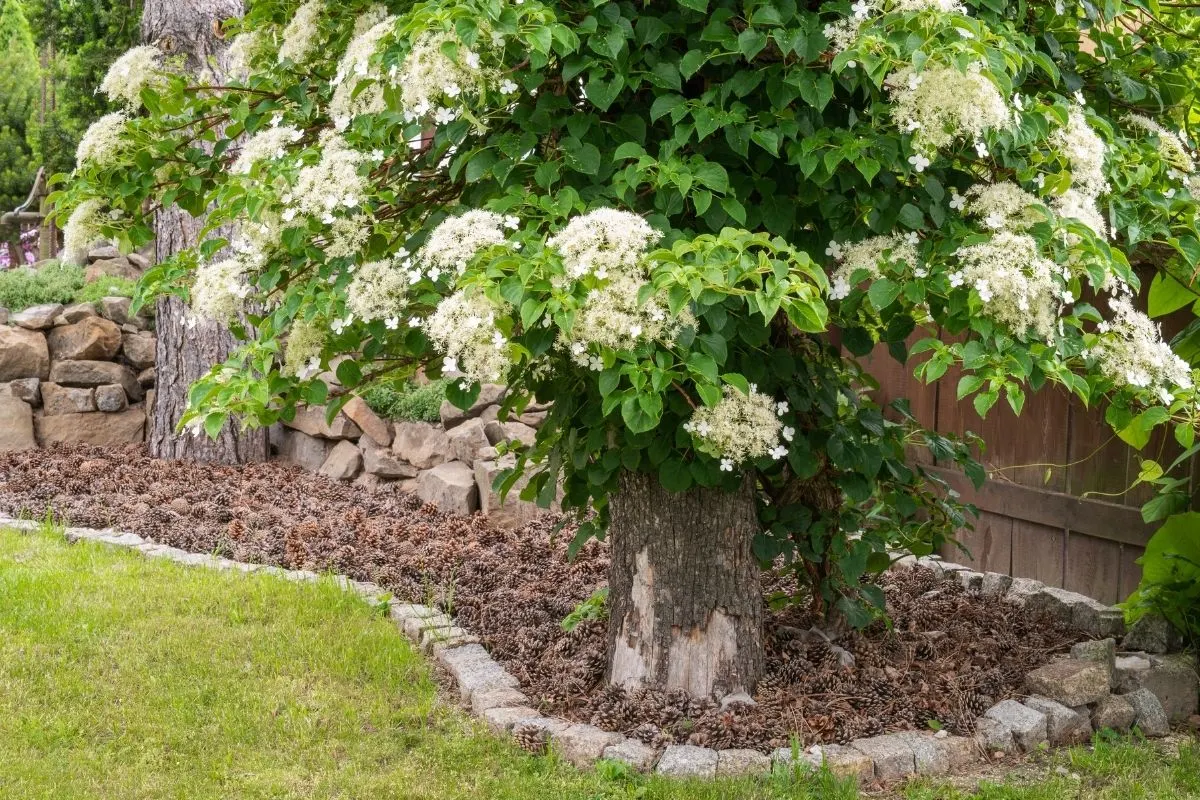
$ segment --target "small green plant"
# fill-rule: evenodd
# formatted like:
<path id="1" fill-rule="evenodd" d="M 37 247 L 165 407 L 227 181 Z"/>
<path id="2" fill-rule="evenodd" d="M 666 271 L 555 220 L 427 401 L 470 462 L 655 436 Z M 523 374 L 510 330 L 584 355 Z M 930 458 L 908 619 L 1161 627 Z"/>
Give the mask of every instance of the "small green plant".
<path id="1" fill-rule="evenodd" d="M 606 619 L 608 611 L 607 607 L 608 587 L 602 587 L 593 592 L 591 596 L 578 605 L 561 623 L 561 627 L 568 632 L 573 632 L 583 621 Z"/>
<path id="2" fill-rule="evenodd" d="M 84 284 L 84 271 L 80 268 L 56 263 L 47 265 L 38 270 L 16 269 L 0 273 L 0 306 L 16 311 L 40 304 L 70 302 Z"/>
<path id="3" fill-rule="evenodd" d="M 1138 588 L 1123 606 L 1131 623 L 1150 613 L 1159 614 L 1179 630 L 1192 647 L 1200 647 L 1200 512 L 1188 512 L 1170 517 L 1151 538 L 1143 555 L 1138 561 L 1142 568 L 1142 579 Z"/>
<path id="4" fill-rule="evenodd" d="M 388 419 L 416 422 L 437 422 L 440 418 L 440 409 L 445 396 L 446 380 L 437 380 L 421 385 L 408 381 L 376 385 L 362 392 L 363 399 L 371 409 L 381 416 Z"/>
<path id="5" fill-rule="evenodd" d="M 73 296 L 73 302 L 80 303 L 89 302 L 93 303 L 105 297 L 133 297 L 137 285 L 136 281 L 125 278 L 109 276 L 105 276 L 86 284 Z"/>

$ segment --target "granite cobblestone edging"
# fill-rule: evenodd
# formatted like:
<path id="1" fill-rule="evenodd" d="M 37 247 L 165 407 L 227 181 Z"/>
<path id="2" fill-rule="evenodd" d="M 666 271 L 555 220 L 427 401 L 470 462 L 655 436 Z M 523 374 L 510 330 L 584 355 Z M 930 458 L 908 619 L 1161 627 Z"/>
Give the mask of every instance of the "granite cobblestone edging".
<path id="1" fill-rule="evenodd" d="M 541 714 L 520 689 L 519 681 L 491 657 L 478 638 L 435 607 L 397 601 L 380 586 L 334 574 L 335 585 L 375 603 L 388 603 L 389 617 L 400 631 L 455 679 L 461 703 L 496 734 L 540 737 L 571 763 L 584 769 L 602 758 L 620 762 L 638 771 L 680 777 L 705 777 L 765 774 L 774 769 L 818 769 L 823 765 L 836 775 L 864 783 L 897 781 L 913 775 L 943 775 L 1003 753 L 1020 754 L 1048 745 L 1076 744 L 1090 737 L 1095 722 L 1112 721 L 1124 728 L 1136 726 L 1147 736 L 1165 736 L 1171 723 L 1196 713 L 1199 684 L 1195 663 L 1182 654 L 1117 652 L 1115 637 L 1126 633 L 1118 611 L 1089 598 L 1023 579 L 976 571 L 937 559 L 900 558 L 895 568 L 928 567 L 945 576 L 955 575 L 972 590 L 1004 595 L 1007 600 L 1054 615 L 1099 638 L 1075 645 L 1070 656 L 1033 671 L 1027 680 L 1028 697 L 1024 701 L 1004 700 L 983 713 L 974 737 L 951 736 L 944 731 L 909 731 L 865 738 L 842 745 L 815 745 L 807 749 L 780 748 L 768 755 L 744 749 L 718 750 L 686 744 L 669 745 L 660 753 L 636 739 Z M 85 540 L 138 551 L 146 557 L 217 570 L 270 573 L 295 582 L 317 582 L 324 577 L 314 572 L 247 563 L 167 546 L 128 532 L 69 527 L 63 531 L 69 543 Z M 0 518 L 0 527 L 29 532 L 41 529 L 41 522 Z M 1140 643 L 1147 637 L 1132 630 L 1125 638 Z"/>

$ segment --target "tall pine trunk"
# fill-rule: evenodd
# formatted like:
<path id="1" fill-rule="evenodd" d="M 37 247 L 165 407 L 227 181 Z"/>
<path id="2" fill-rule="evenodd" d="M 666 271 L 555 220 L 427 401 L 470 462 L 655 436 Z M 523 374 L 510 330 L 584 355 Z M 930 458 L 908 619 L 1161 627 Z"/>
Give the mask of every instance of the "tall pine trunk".
<path id="1" fill-rule="evenodd" d="M 760 567 L 751 550 L 758 524 L 753 482 L 748 476 L 736 494 L 698 487 L 677 495 L 667 491 L 652 474 L 623 473 L 618 493 L 610 499 L 611 564 L 609 590 L 610 623 L 609 627 L 610 683 L 628 688 L 649 687 L 684 690 L 696 697 L 719 697 L 739 691 L 753 692 L 763 668 L 763 600 Z"/>
<path id="2" fill-rule="evenodd" d="M 187 393 L 191 384 L 228 357 L 236 346 L 235 338 L 225 327 L 210 321 L 187 324 L 185 305 L 175 297 L 160 298 L 156 307 L 158 336 L 155 403 L 150 412 L 148 445 L 153 457 L 230 464 L 266 459 L 269 450 L 265 430 L 239 430 L 234 422 L 229 423 L 216 439 L 177 432 L 177 426 L 187 406 Z M 226 43 L 221 32 L 221 22 L 243 14 L 242 0 L 146 0 L 141 25 L 142 39 L 170 55 L 185 55 L 189 71 L 219 83 L 225 72 Z M 176 207 L 160 211 L 155 219 L 156 255 L 158 262 L 196 245 L 205 221 Z"/>

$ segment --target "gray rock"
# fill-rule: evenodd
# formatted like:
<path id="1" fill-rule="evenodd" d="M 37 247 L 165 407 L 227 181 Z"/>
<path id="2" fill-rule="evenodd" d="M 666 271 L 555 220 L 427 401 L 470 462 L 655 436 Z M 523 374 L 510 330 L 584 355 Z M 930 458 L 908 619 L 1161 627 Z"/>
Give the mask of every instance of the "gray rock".
<path id="1" fill-rule="evenodd" d="M 343 407 L 342 412 L 369 437 L 380 446 L 385 448 L 391 445 L 393 436 L 391 426 L 370 409 L 360 397 L 353 397 Z"/>
<path id="2" fill-rule="evenodd" d="M 441 650 L 481 642 L 480 638 L 472 634 L 468 631 L 458 626 L 451 626 L 444 628 L 432 628 L 423 632 L 420 641 L 420 646 L 423 651 L 433 654 Z"/>
<path id="3" fill-rule="evenodd" d="M 475 715 L 480 716 L 489 709 L 507 707 L 522 707 L 527 705 L 529 701 L 528 697 L 518 690 L 510 688 L 503 688 L 490 691 L 478 692 L 472 697 L 471 704 L 472 711 Z"/>
<path id="4" fill-rule="evenodd" d="M 64 307 L 60 315 L 69 324 L 77 323 L 86 318 L 97 316 L 97 312 L 93 303 L 78 303 Z"/>
<path id="5" fill-rule="evenodd" d="M 711 749 L 689 745 L 669 745 L 665 749 L 660 758 L 655 771 L 659 774 L 674 777 L 714 778 L 716 774 L 718 758 L 717 752 Z"/>
<path id="6" fill-rule="evenodd" d="M 1026 685 L 1031 693 L 1045 696 L 1071 708 L 1096 702 L 1107 696 L 1111 688 L 1111 671 L 1107 664 L 1073 659 L 1065 659 L 1040 667 L 1026 676 Z"/>
<path id="7" fill-rule="evenodd" d="M 436 504 L 443 512 L 464 515 L 470 515 L 479 509 L 479 493 L 473 470 L 462 463 L 456 461 L 441 464 L 423 472 L 417 477 L 417 495 L 426 502 Z"/>
<path id="8" fill-rule="evenodd" d="M 495 445 L 502 443 L 515 443 L 526 446 L 533 446 L 536 436 L 536 429 L 518 422 L 502 422 L 498 420 L 493 420 L 485 423 L 485 433 L 490 444 Z"/>
<path id="9" fill-rule="evenodd" d="M 1002 723 L 1010 730 L 1017 745 L 1025 752 L 1030 752 L 1048 740 L 1047 719 L 1045 715 L 1014 700 L 1005 700 L 986 711 L 984 716 Z"/>
<path id="10" fill-rule="evenodd" d="M 319 469 L 319 474 L 341 481 L 352 479 L 360 470 L 362 466 L 362 455 L 357 445 L 353 442 L 344 440 L 338 442 L 332 449 Z"/>
<path id="11" fill-rule="evenodd" d="M 52 361 L 63 360 L 110 360 L 116 357 L 122 346 L 122 335 L 119 327 L 112 322 L 93 315 L 76 323 L 54 328 L 47 335 L 47 341 Z"/>
<path id="12" fill-rule="evenodd" d="M 815 746 L 808 751 L 801 750 L 794 756 L 792 749 L 787 747 L 777 749 L 772 754 L 773 770 L 790 773 L 798 769 L 802 771 L 815 771 L 824 766 L 834 775 L 844 778 L 853 777 L 861 783 L 872 781 L 874 777 L 874 766 L 870 757 L 852 747 L 832 744 Z"/>
<path id="13" fill-rule="evenodd" d="M 131 264 L 135 268 L 143 272 L 152 266 L 150 259 L 138 252 L 132 252 L 125 255 L 125 257 Z"/>
<path id="14" fill-rule="evenodd" d="M 322 466 L 334 445 L 332 441 L 317 438 L 299 431 L 291 430 L 284 430 L 278 440 L 278 454 L 281 459 L 299 466 L 310 472 L 316 472 Z"/>
<path id="15" fill-rule="evenodd" d="M 282 424 L 286 427 L 303 432 L 309 435 L 327 439 L 344 439 L 357 440 L 362 434 L 361 429 L 340 412 L 331 423 L 326 422 L 326 409 L 318 407 L 303 406 L 296 408 L 295 416 L 291 421 L 283 420 Z"/>
<path id="16" fill-rule="evenodd" d="M 1080 744 L 1090 740 L 1092 733 L 1090 714 L 1082 713 L 1048 698 L 1035 695 L 1024 700 L 1024 705 L 1044 715 L 1047 721 L 1047 740 L 1053 745 L 1067 745 Z"/>
<path id="17" fill-rule="evenodd" d="M 536 710 L 526 706 L 516 707 L 497 707 L 484 710 L 480 715 L 487 725 L 494 733 L 501 734 L 513 731 L 517 725 L 528 720 L 539 719 L 542 715 Z"/>
<path id="18" fill-rule="evenodd" d="M 976 720 L 974 738 L 980 749 L 989 754 L 997 752 L 1012 753 L 1016 747 L 1012 731 L 1006 724 L 1000 721 L 986 717 L 982 717 Z"/>
<path id="19" fill-rule="evenodd" d="M 1181 649 L 1182 637 L 1170 623 L 1161 614 L 1147 613 L 1136 621 L 1129 629 L 1122 642 L 1123 650 L 1161 654 Z"/>
<path id="20" fill-rule="evenodd" d="M 653 769 L 656 757 L 656 750 L 634 739 L 627 738 L 616 744 L 606 747 L 603 754 L 603 759 L 622 763 L 638 772 L 647 773 Z"/>
<path id="21" fill-rule="evenodd" d="M 109 413 L 119 412 L 125 409 L 128 405 L 126 392 L 122 386 L 113 384 L 96 387 L 95 392 L 95 401 L 97 410 Z"/>
<path id="22" fill-rule="evenodd" d="M 931 734 L 913 731 L 894 734 L 904 740 L 914 754 L 915 769 L 918 774 L 940 775 L 949 772 L 951 768 L 949 755 L 940 745 L 940 741 Z"/>
<path id="23" fill-rule="evenodd" d="M 1150 660 L 1146 657 L 1133 655 L 1117 656 L 1114 663 L 1113 688 L 1120 693 L 1126 693 L 1140 687 L 1140 673 L 1147 671 L 1152 667 Z"/>
<path id="24" fill-rule="evenodd" d="M 9 392 L 12 396 L 24 401 L 35 407 L 41 405 L 41 390 L 40 392 L 41 381 L 37 378 L 23 378 L 8 382 L 7 386 Z"/>
<path id="25" fill-rule="evenodd" d="M 118 248 L 112 245 L 100 245 L 89 250 L 87 254 L 87 259 L 89 263 L 93 263 L 97 261 L 121 258 L 122 254 Z"/>
<path id="26" fill-rule="evenodd" d="M 1096 730 L 1110 729 L 1117 731 L 1128 731 L 1132 726 L 1136 716 L 1135 710 L 1125 696 L 1111 695 L 1098 702 L 1092 712 L 1092 723 Z"/>
<path id="27" fill-rule="evenodd" d="M 719 751 L 716 770 L 717 777 L 736 777 L 768 774 L 771 770 L 771 758 L 757 751 L 748 749 L 729 749 Z"/>
<path id="28" fill-rule="evenodd" d="M 1005 599 L 1019 605 L 1024 605 L 1032 597 L 1042 592 L 1047 587 L 1042 582 L 1027 578 L 1012 578 L 1005 594 Z"/>
<path id="29" fill-rule="evenodd" d="M 1080 642 L 1072 646 L 1070 654 L 1071 658 L 1082 661 L 1092 661 L 1106 665 L 1111 674 L 1115 668 L 1116 652 L 1116 641 L 1110 637 L 1105 639 Z"/>
<path id="30" fill-rule="evenodd" d="M 949 736 L 942 738 L 936 736 L 932 738 L 936 745 L 943 753 L 952 771 L 974 763 L 979 760 L 979 751 L 974 739 L 969 737 Z"/>
<path id="31" fill-rule="evenodd" d="M 152 366 L 141 371 L 136 378 L 139 385 L 144 389 L 148 390 L 153 389 L 156 383 L 156 368 Z M 147 407 L 153 407 L 149 399 L 151 393 L 147 391 Z"/>
<path id="32" fill-rule="evenodd" d="M 563 758 L 578 767 L 586 767 L 593 764 L 602 757 L 606 748 L 620 743 L 624 737 L 619 734 L 608 732 L 587 724 L 575 724 L 563 730 L 551 732 L 550 740 L 556 750 Z"/>
<path id="33" fill-rule="evenodd" d="M 42 446 L 51 443 L 77 443 L 108 447 L 143 442 L 146 417 L 143 407 L 134 407 L 115 413 L 93 412 L 66 414 L 51 416 L 45 415 L 35 419 L 35 433 Z"/>
<path id="34" fill-rule="evenodd" d="M 390 448 L 379 445 L 369 434 L 364 434 L 359 441 L 364 468 L 367 473 L 388 479 L 416 477 L 419 472 L 417 468 L 397 457 Z"/>
<path id="35" fill-rule="evenodd" d="M 43 407 L 45 415 L 56 415 L 82 413 L 96 410 L 95 390 L 91 388 L 65 387 L 52 382 L 42 384 Z"/>
<path id="36" fill-rule="evenodd" d="M 64 306 L 60 304 L 45 304 L 30 307 L 10 315 L 10 324 L 29 330 L 45 330 L 53 327 L 54 321 L 64 310 Z"/>
<path id="37" fill-rule="evenodd" d="M 46 339 L 41 333 L 20 328 L 0 327 L 0 382 L 4 382 L 27 378 L 47 379 L 49 375 L 50 361 Z"/>
<path id="38" fill-rule="evenodd" d="M 478 398 L 468 411 L 463 411 L 447 401 L 443 402 L 440 411 L 440 418 L 443 426 L 446 430 L 450 430 L 466 420 L 479 417 L 487 407 L 497 404 L 502 398 L 505 392 L 505 387 L 497 384 L 483 384 Z"/>
<path id="39" fill-rule="evenodd" d="M 131 262 L 123 256 L 118 256 L 113 258 L 97 260 L 92 262 L 85 271 L 85 281 L 89 283 L 99 281 L 106 277 L 113 277 L 131 280 L 137 280 L 141 274 L 139 270 L 133 266 Z"/>
<path id="40" fill-rule="evenodd" d="M 123 325 L 130 322 L 131 299 L 126 297 L 102 297 L 97 303 L 101 316 L 119 325 Z"/>
<path id="41" fill-rule="evenodd" d="M 1087 597 L 1079 596 L 1083 599 L 1072 606 L 1072 627 L 1096 637 L 1121 638 L 1125 633 L 1124 612 L 1118 608 L 1109 606 Z"/>
<path id="42" fill-rule="evenodd" d="M 135 334 L 125 333 L 122 337 L 122 352 L 133 368 L 138 371 L 154 367 L 155 363 L 157 338 L 152 334 L 141 332 Z"/>
<path id="43" fill-rule="evenodd" d="M 1012 578 L 1005 574 L 993 572 L 984 573 L 980 591 L 983 596 L 1004 596 L 1007 592 L 1012 583 Z"/>
<path id="44" fill-rule="evenodd" d="M 956 576 L 964 588 L 970 592 L 981 592 L 983 587 L 984 573 L 971 570 L 964 570 L 956 573 Z"/>
<path id="45" fill-rule="evenodd" d="M 14 396 L 9 389 L 0 390 L 0 452 L 31 449 L 36 447 L 32 409 L 28 403 Z"/>
<path id="46" fill-rule="evenodd" d="M 435 652 L 435 659 L 446 668 L 457 682 L 462 702 L 469 702 L 475 693 L 507 688 L 520 688 L 517 680 L 492 659 L 480 644 L 469 644 L 462 646 Z"/>
<path id="47" fill-rule="evenodd" d="M 491 446 L 484 432 L 484 423 L 477 418 L 466 420 L 446 433 L 448 441 L 449 452 L 451 459 L 460 461 L 469 467 L 473 467 L 475 455 L 479 450 Z"/>
<path id="48" fill-rule="evenodd" d="M 444 462 L 448 459 L 449 442 L 445 431 L 430 423 L 420 422 L 401 422 L 396 425 L 392 449 L 397 456 L 421 470 L 426 470 Z"/>
<path id="49" fill-rule="evenodd" d="M 874 765 L 874 777 L 880 781 L 892 781 L 901 779 L 915 773 L 916 769 L 916 756 L 905 737 L 897 734 L 890 734 L 855 740 L 850 746 L 870 758 Z"/>
<path id="50" fill-rule="evenodd" d="M 132 401 L 136 402 L 142 399 L 144 393 L 133 372 L 127 366 L 107 361 L 83 360 L 57 361 L 51 364 L 49 381 L 65 386 L 92 387 L 109 384 L 121 384 Z"/>
<path id="51" fill-rule="evenodd" d="M 1122 696 L 1134 710 L 1135 715 L 1133 724 L 1137 726 L 1141 733 L 1147 737 L 1164 737 L 1170 732 L 1170 722 L 1161 702 L 1149 689 L 1141 688 Z"/>
<path id="52" fill-rule="evenodd" d="M 531 411 L 527 410 L 517 417 L 517 421 L 532 428 L 540 428 L 544 423 L 548 415 L 548 410 Z"/>
<path id="53" fill-rule="evenodd" d="M 1171 721 L 1176 722 L 1185 720 L 1198 711 L 1198 692 L 1200 685 L 1197 675 L 1197 666 L 1194 658 L 1185 654 L 1152 657 L 1150 669 L 1137 674 L 1135 680 L 1135 688 L 1147 688 L 1158 698 Z"/>

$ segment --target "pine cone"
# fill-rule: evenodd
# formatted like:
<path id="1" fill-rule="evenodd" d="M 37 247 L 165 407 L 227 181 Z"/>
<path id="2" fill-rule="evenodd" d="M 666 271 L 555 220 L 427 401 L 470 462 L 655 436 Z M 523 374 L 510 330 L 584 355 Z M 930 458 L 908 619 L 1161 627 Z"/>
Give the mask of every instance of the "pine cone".
<path id="1" fill-rule="evenodd" d="M 525 751 L 537 755 L 545 754 L 549 739 L 549 731 L 542 726 L 519 723 L 513 728 L 513 737 L 518 746 Z"/>

